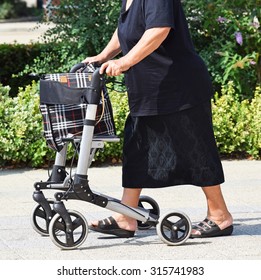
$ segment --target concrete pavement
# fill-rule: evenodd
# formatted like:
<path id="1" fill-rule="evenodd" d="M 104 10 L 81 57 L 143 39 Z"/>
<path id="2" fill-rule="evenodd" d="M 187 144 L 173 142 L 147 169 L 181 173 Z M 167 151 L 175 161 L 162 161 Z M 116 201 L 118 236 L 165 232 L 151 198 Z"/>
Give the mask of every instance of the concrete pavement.
<path id="1" fill-rule="evenodd" d="M 48 29 L 54 25 L 52 24 L 46 25 L 40 24 L 36 21 L 27 21 L 23 22 L 0 22 L 0 44 L 4 44 L 5 43 L 10 44 L 15 43 L 24 44 L 28 44 L 38 42 L 42 42 L 43 40 L 42 36 L 46 31 Z"/>
<path id="2" fill-rule="evenodd" d="M 112 238 L 95 232 L 90 232 L 84 244 L 76 250 L 64 251 L 55 246 L 49 237 L 44 237 L 35 232 L 30 223 L 31 217 L 31 211 L 35 204 L 32 198 L 34 182 L 47 179 L 47 171 L 42 169 L 0 170 L 0 260 L 116 260 L 134 260 L 138 259 L 151 260 L 261 260 L 261 161 L 222 161 L 226 177 L 226 181 L 223 186 L 223 192 L 230 210 L 234 217 L 234 235 L 227 237 L 223 237 L 203 239 L 189 239 L 181 246 L 168 246 L 161 241 L 154 228 L 137 232 L 135 238 L 125 239 Z M 186 213 L 193 222 L 202 220 L 206 216 L 205 202 L 203 194 L 200 188 L 192 186 L 180 186 L 168 188 L 151 190 L 144 190 L 143 194 L 148 195 L 157 201 L 163 214 L 177 210 Z M 90 167 L 89 172 L 89 179 L 92 190 L 117 198 L 121 198 L 121 166 L 105 166 L 103 167 Z M 67 201 L 66 205 L 67 209 L 77 210 L 85 216 L 88 221 L 106 217 L 112 213 L 108 210 L 85 202 L 75 201 Z M 45 192 L 47 197 L 53 198 L 54 190 Z"/>

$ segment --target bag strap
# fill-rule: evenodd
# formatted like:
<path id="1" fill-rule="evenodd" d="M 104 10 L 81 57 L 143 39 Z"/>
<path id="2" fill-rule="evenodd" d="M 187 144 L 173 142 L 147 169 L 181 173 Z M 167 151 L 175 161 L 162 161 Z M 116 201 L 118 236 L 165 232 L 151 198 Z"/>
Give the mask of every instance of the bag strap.
<path id="1" fill-rule="evenodd" d="M 102 107 L 102 111 L 101 115 L 99 119 L 96 123 L 95 125 L 97 125 L 102 119 L 104 115 L 105 109 L 105 101 L 104 92 L 102 89 L 101 93 Z"/>

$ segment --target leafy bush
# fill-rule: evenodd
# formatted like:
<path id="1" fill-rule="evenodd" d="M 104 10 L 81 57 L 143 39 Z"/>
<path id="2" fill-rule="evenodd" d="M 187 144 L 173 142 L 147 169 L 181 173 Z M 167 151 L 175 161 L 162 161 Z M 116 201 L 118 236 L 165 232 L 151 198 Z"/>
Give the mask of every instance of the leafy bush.
<path id="1" fill-rule="evenodd" d="M 39 15 L 39 12 L 34 8 L 27 8 L 26 2 L 25 1 L 17 0 L 0 0 L 0 19 L 11 19 L 21 17 L 36 15 Z"/>
<path id="2" fill-rule="evenodd" d="M 66 49 L 66 46 L 64 46 L 60 43 L 55 43 L 45 44 L 35 43 L 33 44 L 0 44 L 0 82 L 2 85 L 6 85 L 10 86 L 9 95 L 13 97 L 17 95 L 19 88 L 23 88 L 28 85 L 34 80 L 38 80 L 39 76 L 48 72 L 53 73 L 55 68 L 57 72 L 62 71 L 69 71 L 68 64 L 73 65 L 73 61 L 69 60 L 62 56 L 61 49 Z M 32 76 L 31 74 L 36 74 L 36 76 Z M 48 67 L 45 65 L 48 64 Z"/>
<path id="3" fill-rule="evenodd" d="M 42 120 L 38 108 L 39 104 L 38 85 L 34 82 L 31 86 L 27 86 L 24 90 L 20 89 L 18 96 L 11 99 L 8 94 L 10 89 L 8 86 L 4 87 L 0 85 L 0 165 L 3 166 L 7 164 L 19 164 L 21 163 L 33 166 L 38 166 L 44 163 L 48 151 L 46 147 L 45 141 L 42 136 Z"/>
<path id="4" fill-rule="evenodd" d="M 33 72 L 37 74 L 68 71 L 72 65 L 79 62 L 86 56 L 96 54 L 106 45 L 116 26 L 120 7 L 120 1 L 94 0 L 83 1 L 77 0 L 64 0 L 53 12 L 49 19 L 55 23 L 54 28 L 50 28 L 44 37 L 46 43 L 41 45 L 0 45 L 0 80 L 5 86 L 0 86 L 0 165 L 24 163 L 33 166 L 40 166 L 49 159 L 54 159 L 54 153 L 48 149 L 42 136 L 42 119 L 38 109 L 39 102 L 38 87 L 35 81 L 32 85 L 17 89 L 32 82 L 26 74 Z M 213 121 L 218 147 L 221 153 L 227 155 L 242 153 L 257 159 L 261 157 L 261 129 L 260 125 L 261 113 L 261 62 L 260 51 L 261 41 L 259 0 L 232 0 L 228 1 L 220 0 L 183 0 L 191 31 L 195 45 L 198 51 L 204 58 L 213 77 L 215 88 L 218 93 L 213 100 Z M 96 154 L 97 161 L 116 160 L 121 158 L 123 131 L 126 116 L 128 112 L 127 98 L 126 94 L 111 90 L 110 96 L 114 111 L 114 115 L 117 133 L 121 140 L 119 143 L 105 143 L 105 149 Z M 0 0 L 0 14 L 11 9 L 6 5 L 21 2 L 17 0 L 8 1 Z M 11 76 L 22 72 L 21 76 Z M 73 155 L 70 150 L 68 160 Z"/>
<path id="5" fill-rule="evenodd" d="M 41 166 L 50 160 L 54 159 L 55 155 L 53 151 L 48 148 L 43 137 L 42 132 L 43 128 L 42 123 L 42 117 L 39 110 L 39 90 L 37 82 L 33 82 L 32 86 L 28 86 L 24 89 L 20 88 L 17 97 L 10 97 L 9 94 L 10 87 L 0 85 L 0 166 L 4 166 L 12 164 L 24 164 L 35 167 Z M 111 160 L 116 161 L 121 158 L 123 130 L 125 119 L 128 112 L 127 98 L 126 94 L 112 91 L 110 94 L 113 106 L 114 116 L 117 134 L 121 140 L 119 143 L 105 143 L 105 149 L 97 152 L 96 156 L 96 160 L 100 162 Z M 73 158 L 73 150 L 70 146 L 68 153 L 68 162 Z"/>
<path id="6" fill-rule="evenodd" d="M 256 86 L 261 83 L 261 59 L 260 55 L 261 37 L 260 26 L 261 10 L 258 9 L 260 0 L 231 0 L 227 1 L 221 0 L 182 0 L 184 5 L 195 46 L 199 53 L 204 59 L 213 78 L 215 90 L 220 92 L 222 86 L 227 84 L 231 79 L 234 83 L 234 87 L 241 100 L 246 98 L 251 99 Z M 73 65 L 81 61 L 84 57 L 96 54 L 102 50 L 110 38 L 116 26 L 120 8 L 120 1 L 116 0 L 109 1 L 105 0 L 98 1 L 94 0 L 84 1 L 76 0 L 61 0 L 59 5 L 55 6 L 55 0 L 53 0 L 54 6 L 49 6 L 51 13 L 47 11 L 49 22 L 54 22 L 55 26 L 47 31 L 44 36 L 46 42 L 54 46 L 47 51 L 43 51 L 35 61 L 27 67 L 27 73 L 33 72 L 40 73 L 67 71 Z"/>
<path id="7" fill-rule="evenodd" d="M 0 19 L 4 19 L 8 18 L 8 17 L 11 12 L 13 7 L 11 3 L 5 2 L 1 3 L 0 4 Z"/>
<path id="8" fill-rule="evenodd" d="M 261 43 L 260 21 L 261 19 L 260 0 L 231 0 L 227 1 L 221 0 L 183 0 L 185 6 L 192 35 L 195 46 L 206 62 L 209 69 L 214 80 L 215 90 L 219 92 L 221 87 L 227 84 L 231 79 L 234 83 L 234 87 L 241 100 L 247 98 L 251 99 L 256 86 L 261 83 Z"/>
<path id="9" fill-rule="evenodd" d="M 28 76 L 28 74 L 18 75 L 18 74 L 25 69 L 26 65 L 32 63 L 36 57 L 40 56 L 42 50 L 46 49 L 48 46 L 37 44 L 24 45 L 22 44 L 0 44 L 0 82 L 4 85 L 9 85 L 10 87 L 9 94 L 12 96 L 16 96 L 18 92 L 18 87 L 23 87 L 31 83 L 33 79 L 32 77 Z"/>
<path id="10" fill-rule="evenodd" d="M 35 167 L 40 167 L 47 163 L 48 160 L 54 160 L 55 156 L 54 152 L 46 146 L 45 140 L 42 135 L 42 117 L 39 111 L 39 91 L 37 82 L 33 82 L 31 86 L 19 90 L 18 96 L 13 98 L 9 96 L 9 86 L 0 86 L 0 166 L 23 164 Z M 257 87 L 252 100 L 245 100 L 241 101 L 235 94 L 235 89 L 233 83 L 229 81 L 228 85 L 222 88 L 222 96 L 220 97 L 216 94 L 213 100 L 213 122 L 215 134 L 219 150 L 221 154 L 229 156 L 233 154 L 247 156 L 257 159 L 261 159 L 261 88 Z M 111 161 L 115 163 L 121 161 L 123 138 L 123 131 L 126 118 L 129 112 L 128 107 L 127 95 L 113 90 L 110 93 L 110 98 L 112 103 L 117 134 L 120 139 L 119 143 L 105 143 L 105 150 L 98 150 L 95 158 L 97 162 Z M 67 158 L 69 162 L 73 156 L 73 150 L 71 147 Z"/>
<path id="11" fill-rule="evenodd" d="M 102 50 L 108 42 L 112 35 L 117 25 L 117 21 L 120 7 L 120 1 L 94 0 L 83 1 L 77 0 L 62 0 L 58 6 L 55 5 L 55 0 L 47 7 L 48 22 L 41 22 L 48 25 L 51 21 L 56 24 L 49 29 L 48 29 L 43 38 L 48 45 L 52 44 L 57 45 L 58 41 L 60 44 L 60 48 L 57 48 L 54 52 L 50 51 L 49 55 L 43 54 L 36 62 L 35 60 L 34 68 L 40 68 L 40 72 L 68 71 L 72 65 L 80 62 L 84 58 L 95 54 Z M 58 59 L 54 56 L 58 55 Z"/>
<path id="12" fill-rule="evenodd" d="M 229 82 L 227 86 L 223 86 L 222 91 L 222 95 L 220 98 L 216 93 L 213 103 L 213 122 L 216 139 L 219 150 L 221 154 L 229 155 L 234 154 L 240 154 L 252 156 L 254 158 L 258 160 L 261 156 L 261 88 L 257 87 L 254 94 L 254 98 L 250 101 L 246 99 L 240 102 L 239 96 L 235 94 L 235 90 L 233 82 Z"/>
<path id="13" fill-rule="evenodd" d="M 53 73 L 58 72 L 56 73 L 68 72 L 73 65 L 79 62 L 74 59 L 73 50 L 73 44 L 69 45 L 65 45 L 60 42 L 52 42 L 39 45 L 39 49 L 40 51 L 37 56 L 33 56 L 33 60 L 29 63 L 24 65 L 24 70 L 19 73 L 19 76 L 29 76 L 27 75 L 33 73 L 39 76 L 43 74 L 49 73 Z"/>

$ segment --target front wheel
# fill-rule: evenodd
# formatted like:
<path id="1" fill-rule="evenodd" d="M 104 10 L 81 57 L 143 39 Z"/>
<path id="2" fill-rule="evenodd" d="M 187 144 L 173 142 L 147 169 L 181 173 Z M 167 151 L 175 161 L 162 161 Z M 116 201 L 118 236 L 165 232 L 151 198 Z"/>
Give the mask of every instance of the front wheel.
<path id="1" fill-rule="evenodd" d="M 192 227 L 191 221 L 187 215 L 181 212 L 173 212 L 160 217 L 160 218 L 156 228 L 158 236 L 160 237 L 162 241 L 169 245 L 179 245 L 184 243 L 189 237 L 191 233 Z"/>
<path id="2" fill-rule="evenodd" d="M 36 204 L 32 210 L 31 215 L 31 224 L 33 228 L 35 231 L 43 236 L 49 236 L 49 234 L 48 230 L 49 224 L 52 218 L 55 214 L 56 213 L 53 209 L 54 200 L 52 199 L 47 199 L 47 201 L 51 209 L 51 213 L 52 213 L 51 217 L 47 217 L 47 214 L 45 209 L 40 204 Z"/>
<path id="3" fill-rule="evenodd" d="M 55 245 L 63 249 L 74 249 L 78 247 L 83 244 L 87 237 L 88 233 L 88 226 L 87 222 L 85 218 L 82 214 L 77 211 L 73 210 L 67 210 L 68 213 L 72 222 L 72 227 L 70 231 L 64 220 L 58 213 L 54 216 L 50 223 L 49 228 L 49 232 L 51 239 Z"/>

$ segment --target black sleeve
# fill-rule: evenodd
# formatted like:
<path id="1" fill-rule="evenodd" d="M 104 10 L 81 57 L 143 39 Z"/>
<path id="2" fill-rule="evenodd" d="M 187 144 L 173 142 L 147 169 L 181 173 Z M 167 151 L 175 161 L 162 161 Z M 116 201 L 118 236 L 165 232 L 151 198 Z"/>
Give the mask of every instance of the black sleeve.
<path id="1" fill-rule="evenodd" d="M 143 3 L 143 11 L 145 18 L 146 30 L 151 28 L 158 27 L 169 27 L 173 28 L 175 27 L 174 20 L 174 0 L 144 0 Z"/>

